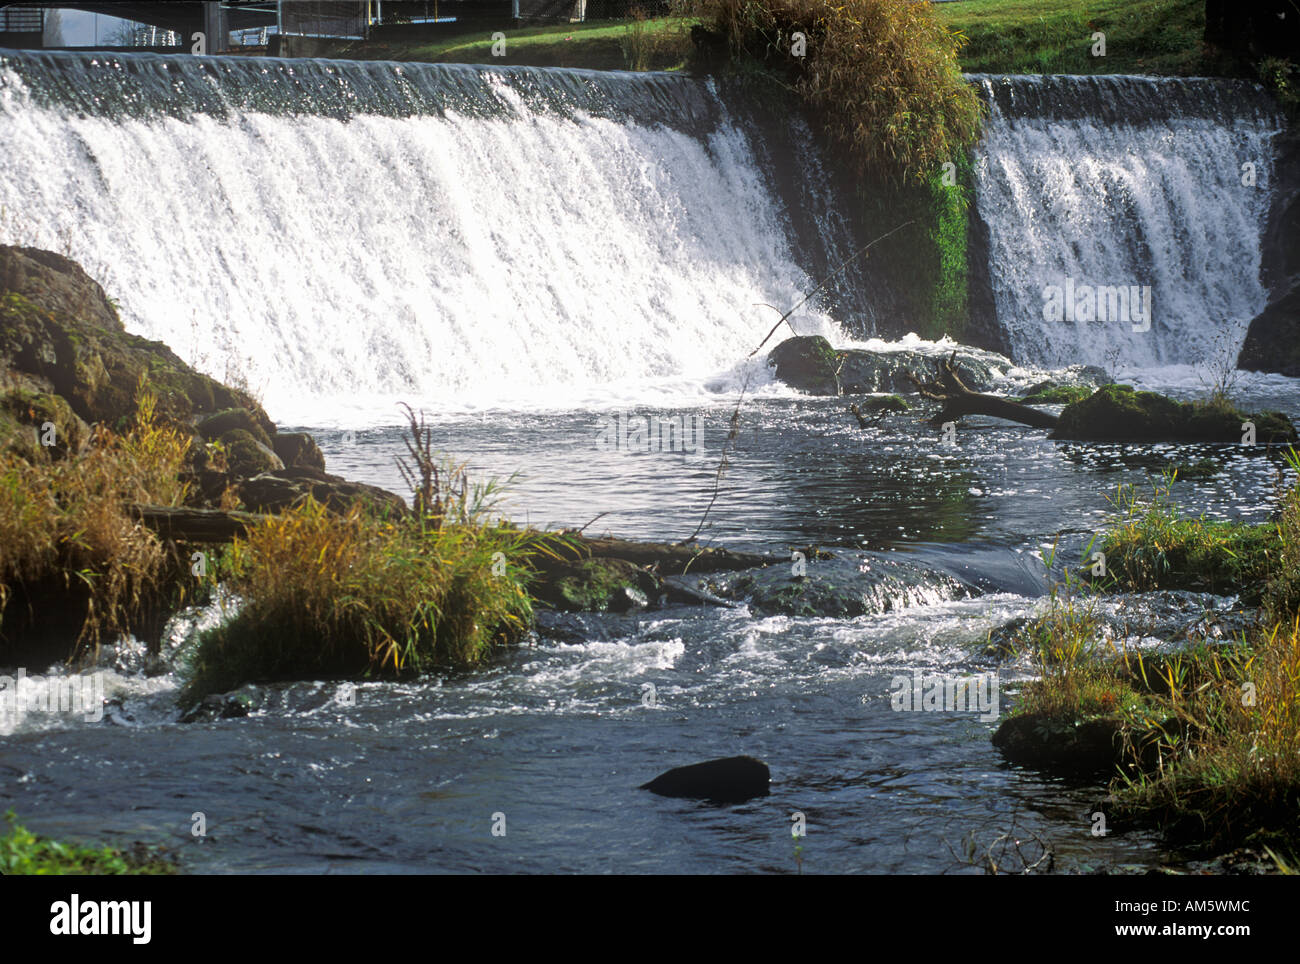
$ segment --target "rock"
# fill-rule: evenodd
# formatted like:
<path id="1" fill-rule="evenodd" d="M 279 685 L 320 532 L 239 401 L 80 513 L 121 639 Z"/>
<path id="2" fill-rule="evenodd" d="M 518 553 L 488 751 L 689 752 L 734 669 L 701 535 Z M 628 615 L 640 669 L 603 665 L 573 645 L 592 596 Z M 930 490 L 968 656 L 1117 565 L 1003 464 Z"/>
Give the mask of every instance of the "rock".
<path id="1" fill-rule="evenodd" d="M 289 507 L 310 495 L 318 502 L 337 512 L 345 512 L 357 503 L 367 506 L 371 511 L 384 512 L 396 518 L 405 517 L 410 511 L 401 496 L 375 486 L 354 482 L 313 469 L 298 467 L 265 472 L 239 482 L 238 493 L 245 506 L 254 511 L 277 512 Z"/>
<path id="2" fill-rule="evenodd" d="M 1248 415 L 1227 404 L 1183 403 L 1152 392 L 1135 391 L 1131 386 L 1106 385 L 1086 399 L 1066 406 L 1051 437 L 1062 440 L 1126 442 L 1210 442 L 1240 444 L 1243 435 L 1242 424 L 1251 420 L 1256 426 L 1256 441 L 1261 444 L 1296 444 L 1296 430 L 1288 417 L 1282 413 L 1268 412 Z"/>
<path id="3" fill-rule="evenodd" d="M 0 443 L 9 445 L 22 456 L 30 459 L 43 449 L 56 458 L 79 453 L 90 439 L 90 427 L 75 413 L 65 399 L 58 395 L 13 388 L 0 396 Z M 53 445 L 43 445 L 43 439 L 52 440 Z"/>
<path id="4" fill-rule="evenodd" d="M 768 355 L 768 362 L 779 379 L 792 387 L 813 395 L 865 394 L 909 392 L 916 390 L 907 373 L 925 373 L 938 359 L 952 356 L 953 348 L 941 355 L 909 349 L 889 351 L 873 351 L 862 349 L 834 349 L 823 336 L 795 336 L 777 345 Z M 975 391 L 987 391 L 999 377 L 1013 367 L 1010 360 L 998 354 L 957 345 L 954 366 L 965 384 Z"/>
<path id="5" fill-rule="evenodd" d="M 857 404 L 860 411 L 873 414 L 893 414 L 907 412 L 911 407 L 903 398 L 896 394 L 873 396 L 864 399 Z"/>
<path id="6" fill-rule="evenodd" d="M 1300 285 L 1269 306 L 1251 321 L 1237 361 L 1237 368 L 1253 371 L 1281 374 L 1290 377 L 1300 377 Z"/>
<path id="7" fill-rule="evenodd" d="M 272 447 L 276 455 L 283 461 L 285 467 L 292 468 L 296 467 L 311 468 L 324 472 L 326 466 L 323 454 L 312 436 L 307 433 L 279 433 L 272 438 Z"/>
<path id="8" fill-rule="evenodd" d="M 773 368 L 777 378 L 789 385 L 807 393 L 817 395 L 841 395 L 837 378 L 839 360 L 828 340 L 821 336 L 796 336 L 783 341 L 770 351 L 767 358 L 769 366 Z"/>
<path id="9" fill-rule="evenodd" d="M 201 418 L 195 423 L 195 428 L 203 438 L 209 441 L 219 439 L 228 433 L 236 430 L 248 433 L 259 443 L 269 449 L 272 448 L 271 435 L 274 431 L 273 423 L 269 428 L 253 413 L 242 407 L 223 410 Z"/>
<path id="10" fill-rule="evenodd" d="M 701 799 L 719 803 L 736 803 L 769 794 L 770 770 L 764 762 L 750 756 L 744 755 L 714 760 L 669 770 L 639 787 L 663 796 Z"/>
<path id="11" fill-rule="evenodd" d="M 538 582 L 531 589 L 532 595 L 541 602 L 563 611 L 604 611 L 623 612 L 648 605 L 650 598 L 657 600 L 661 592 L 660 580 L 651 573 L 624 559 L 612 558 L 590 558 L 569 562 L 555 562 L 545 567 Z"/>
<path id="12" fill-rule="evenodd" d="M 247 684 L 229 693 L 208 695 L 185 711 L 180 718 L 181 723 L 211 722 L 221 719 L 243 718 L 260 709 L 267 703 L 267 691 L 261 687 L 251 684 Z"/>
<path id="13" fill-rule="evenodd" d="M 1060 720 L 1043 714 L 1032 713 L 1004 718 L 993 735 L 992 742 L 1010 762 L 1026 766 L 1080 775 L 1089 775 L 1112 770 L 1123 760 L 1123 723 L 1118 718 L 1104 717 L 1081 721 Z"/>
<path id="14" fill-rule="evenodd" d="M 163 344 L 127 333 L 102 288 L 74 262 L 54 253 L 33 248 L 0 245 L 0 386 L 60 396 L 85 424 L 100 422 L 119 432 L 134 418 L 139 381 L 143 375 L 158 398 L 157 413 L 161 420 L 189 432 L 194 417 L 230 408 L 246 408 L 264 429 L 274 426 L 254 399 L 193 370 Z"/>
<path id="15" fill-rule="evenodd" d="M 231 472 L 238 477 L 251 477 L 262 473 L 283 470 L 284 464 L 271 448 L 260 441 L 251 433 L 243 429 L 233 429 L 220 436 L 220 442 L 225 447 L 228 466 Z"/>

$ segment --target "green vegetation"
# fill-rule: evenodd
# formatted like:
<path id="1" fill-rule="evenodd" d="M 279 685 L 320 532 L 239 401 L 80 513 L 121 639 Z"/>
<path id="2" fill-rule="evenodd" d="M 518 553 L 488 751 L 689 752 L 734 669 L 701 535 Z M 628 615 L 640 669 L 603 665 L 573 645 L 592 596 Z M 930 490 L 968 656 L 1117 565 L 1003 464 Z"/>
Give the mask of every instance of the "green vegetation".
<path id="1" fill-rule="evenodd" d="M 97 424 L 83 451 L 60 454 L 56 447 L 21 445 L 0 449 L 0 606 L 7 636 L 10 620 L 22 620 L 18 598 L 28 603 L 51 594 L 60 600 L 57 609 L 79 622 L 78 644 L 97 645 L 104 633 L 126 632 L 165 596 L 184 594 L 176 575 L 183 570 L 161 541 L 127 513 L 130 501 L 178 506 L 186 491 L 178 477 L 191 445 L 189 437 L 155 420 L 156 397 L 143 387 L 137 399 L 134 423 L 121 437 Z"/>
<path id="2" fill-rule="evenodd" d="M 1095 390 L 1089 386 L 1075 385 L 1053 385 L 1033 392 L 1020 399 L 1022 403 L 1034 405 L 1053 404 L 1070 404 L 1090 397 Z"/>
<path id="3" fill-rule="evenodd" d="M 960 55 L 962 69 L 969 72 L 1008 73 L 1067 73 L 1071 74 L 1130 73 L 1191 76 L 1219 72 L 1203 51 L 1202 39 L 1205 27 L 1203 0 L 964 0 L 958 3 L 935 4 L 937 19 L 951 29 L 961 31 L 968 41 Z M 1105 33 L 1105 56 L 1093 56 L 1093 33 Z"/>
<path id="4" fill-rule="evenodd" d="M 934 18 L 932 5 L 901 0 L 849 0 L 838 5 L 827 0 L 701 0 L 696 8 L 702 20 L 727 39 L 735 57 L 754 60 L 785 80 L 820 119 L 820 127 L 854 170 L 880 183 L 929 182 L 946 162 L 953 162 L 977 139 L 982 113 L 980 101 L 961 76 L 956 55 L 964 41 Z"/>
<path id="5" fill-rule="evenodd" d="M 397 519 L 356 506 L 340 516 L 310 499 L 266 519 L 232 543 L 220 558 L 214 577 L 239 598 L 242 607 L 234 617 L 203 635 L 192 657 L 192 674 L 181 701 L 189 703 L 248 681 L 369 673 L 407 674 L 439 666 L 466 667 L 482 660 L 495 644 L 515 640 L 532 624 L 532 601 L 525 587 L 531 573 L 526 561 L 536 553 L 551 553 L 549 537 L 490 518 L 498 486 L 470 482 L 465 468 L 436 458 L 428 428 L 408 410 L 412 439 L 407 442 L 412 461 L 401 467 L 414 492 L 414 513 Z"/>
<path id="6" fill-rule="evenodd" d="M 505 30 L 506 42 L 504 56 L 493 57 L 492 29 L 452 33 L 436 41 L 411 43 L 372 41 L 358 43 L 345 50 L 343 55 L 364 59 L 435 62 L 549 66 L 610 70 L 676 70 L 686 66 L 691 48 L 688 32 L 691 21 L 681 17 L 647 18 L 636 16 L 623 21 L 595 21 L 579 24 L 525 27 Z"/>
<path id="7" fill-rule="evenodd" d="M 1013 715 L 1000 728 L 994 740 L 1013 760 L 1085 769 L 1102 762 L 1113 776 L 1107 814 L 1116 820 L 1156 825 L 1176 842 L 1209 851 L 1251 843 L 1291 851 L 1300 840 L 1295 817 L 1300 806 L 1300 481 L 1283 494 L 1278 521 L 1256 526 L 1180 518 L 1168 497 L 1168 482 L 1146 503 L 1121 490 L 1119 518 L 1103 540 L 1109 577 L 1101 586 L 1140 589 L 1175 586 L 1236 593 L 1261 605 L 1261 617 L 1229 643 L 1201 642 L 1171 653 L 1147 654 L 1122 649 L 1105 640 L 1094 600 L 1067 571 L 1065 594 L 1053 590 L 1049 609 L 1020 632 L 1020 642 L 1036 659 L 1042 676 L 1025 687 Z M 1300 476 L 1300 454 L 1288 453 L 1290 470 Z"/>
<path id="8" fill-rule="evenodd" d="M 1111 384 L 1102 387 L 1082 400 L 1068 405 L 1062 412 L 1053 437 L 1058 439 L 1151 442 L 1199 442 L 1238 443 L 1242 441 L 1244 423 L 1251 422 L 1255 427 L 1256 441 L 1261 444 L 1297 443 L 1297 432 L 1286 414 L 1274 412 L 1248 414 L 1240 410 L 1224 393 L 1215 393 L 1205 400 L 1180 402 L 1157 393 L 1136 390 L 1126 385 Z"/>
<path id="9" fill-rule="evenodd" d="M 128 854 L 107 846 L 97 848 L 59 842 L 33 834 L 16 822 L 16 815 L 11 811 L 5 815 L 6 832 L 0 838 L 0 875 L 171 875 L 178 871 L 174 861 L 160 852 L 138 849 Z"/>

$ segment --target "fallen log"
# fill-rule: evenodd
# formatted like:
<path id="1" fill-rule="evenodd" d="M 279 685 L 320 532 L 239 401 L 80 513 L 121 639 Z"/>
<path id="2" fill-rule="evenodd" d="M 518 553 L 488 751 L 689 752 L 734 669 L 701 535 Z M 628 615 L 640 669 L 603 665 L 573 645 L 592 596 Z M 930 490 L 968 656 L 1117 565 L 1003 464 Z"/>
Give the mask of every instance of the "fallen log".
<path id="1" fill-rule="evenodd" d="M 209 509 L 200 509 L 140 504 L 131 505 L 131 513 L 144 525 L 164 538 L 189 542 L 214 543 L 230 542 L 235 536 L 244 534 L 250 527 L 265 518 L 254 513 Z"/>
<path id="2" fill-rule="evenodd" d="M 922 396 L 944 403 L 942 409 L 928 421 L 933 425 L 939 425 L 969 415 L 983 415 L 1005 419 L 1038 428 L 1056 428 L 1058 421 L 1057 416 L 998 396 L 974 392 L 963 383 L 954 367 L 956 352 L 949 359 L 940 363 L 937 376 L 923 381 L 910 371 L 905 374 Z"/>

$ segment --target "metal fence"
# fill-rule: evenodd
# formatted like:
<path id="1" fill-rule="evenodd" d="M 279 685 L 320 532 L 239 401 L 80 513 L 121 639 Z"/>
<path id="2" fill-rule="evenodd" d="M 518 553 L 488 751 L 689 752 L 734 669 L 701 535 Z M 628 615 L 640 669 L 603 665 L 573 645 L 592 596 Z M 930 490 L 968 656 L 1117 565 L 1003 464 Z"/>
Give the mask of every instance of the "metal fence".
<path id="1" fill-rule="evenodd" d="M 279 34 L 317 37 L 362 38 L 367 36 L 369 5 L 363 0 L 301 0 L 297 2 L 280 4 Z"/>
<path id="2" fill-rule="evenodd" d="M 0 8 L 0 32 L 9 33 L 42 33 L 44 28 L 44 11 L 42 7 L 13 5 Z"/>

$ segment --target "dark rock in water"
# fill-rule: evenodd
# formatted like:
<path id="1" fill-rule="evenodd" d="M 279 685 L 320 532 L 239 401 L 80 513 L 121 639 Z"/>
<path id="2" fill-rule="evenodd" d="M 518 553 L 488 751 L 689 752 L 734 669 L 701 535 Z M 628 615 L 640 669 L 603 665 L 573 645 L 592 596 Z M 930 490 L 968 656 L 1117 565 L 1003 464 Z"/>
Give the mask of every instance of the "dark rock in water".
<path id="1" fill-rule="evenodd" d="M 710 761 L 672 769 L 639 787 L 663 796 L 701 799 L 719 803 L 734 803 L 769 794 L 770 770 L 766 764 L 750 756 L 744 755 Z"/>
<path id="2" fill-rule="evenodd" d="M 1100 717 L 1084 721 L 1061 721 L 1043 714 L 1036 713 L 1010 717 L 1003 720 L 992 737 L 992 742 L 1010 762 L 1056 772 L 1085 775 L 1111 771 L 1123 758 L 1123 722 L 1117 718 Z"/>
<path id="3" fill-rule="evenodd" d="M 626 560 L 617 558 L 590 558 L 571 562 L 550 562 L 541 573 L 541 579 L 531 592 L 538 600 L 562 611 L 602 611 L 625 612 L 635 608 L 644 608 L 651 599 L 657 600 L 661 593 L 660 580 L 651 573 Z"/>
<path id="4" fill-rule="evenodd" d="M 837 375 L 839 360 L 828 340 L 821 336 L 796 336 L 783 341 L 769 352 L 768 363 L 780 380 L 802 391 L 816 395 L 841 395 Z"/>
<path id="5" fill-rule="evenodd" d="M 354 482 L 313 469 L 298 467 L 265 472 L 238 483 L 239 496 L 247 507 L 253 511 L 278 512 L 311 495 L 318 502 L 335 511 L 344 512 L 359 501 L 372 510 L 387 512 L 394 517 L 403 517 L 411 511 L 400 496 L 375 486 Z"/>
<path id="6" fill-rule="evenodd" d="M 325 472 L 325 460 L 323 454 L 313 437 L 306 433 L 279 433 L 272 438 L 272 447 L 275 453 L 283 462 L 285 467 L 290 468 L 300 467 L 316 469 Z"/>
<path id="7" fill-rule="evenodd" d="M 1240 444 L 1243 436 L 1242 424 L 1248 420 L 1254 423 L 1259 444 L 1297 444 L 1297 433 L 1288 416 L 1275 412 L 1247 414 L 1229 406 L 1180 402 L 1153 392 L 1137 391 L 1126 385 L 1106 385 L 1088 398 L 1066 406 L 1051 437 L 1064 440 L 1125 442 L 1208 442 Z"/>
<path id="8" fill-rule="evenodd" d="M 180 723 L 210 722 L 220 719 L 229 719 L 246 717 L 265 706 L 268 697 L 267 690 L 253 684 L 248 684 L 230 692 L 219 694 L 210 694 L 184 712 L 180 719 Z"/>
<path id="9" fill-rule="evenodd" d="M 823 336 L 795 336 L 777 345 L 768 355 L 768 362 L 779 379 L 795 388 L 810 394 L 824 395 L 892 393 L 914 391 L 915 387 L 907 376 L 909 372 L 922 374 L 930 370 L 940 356 L 910 349 L 891 351 L 872 351 L 861 349 L 834 349 Z M 954 349 L 956 353 L 955 367 L 963 382 L 975 391 L 987 391 L 998 377 L 1014 367 L 1009 359 L 991 352 L 959 346 Z M 941 357 L 952 355 L 951 350 Z"/>
<path id="10" fill-rule="evenodd" d="M 1251 322 L 1237 362 L 1238 369 L 1280 374 L 1290 377 L 1300 377 L 1300 286 L 1296 286 L 1280 299 L 1272 303 Z"/>

